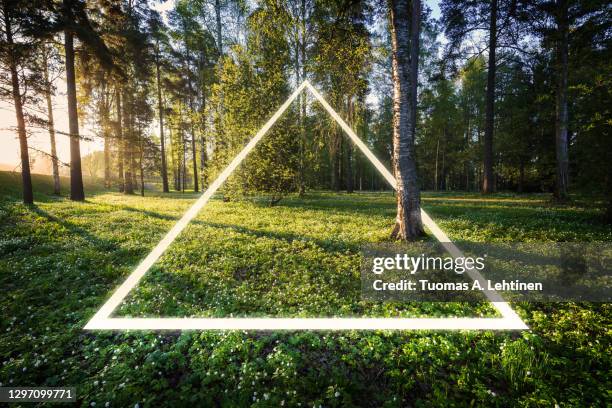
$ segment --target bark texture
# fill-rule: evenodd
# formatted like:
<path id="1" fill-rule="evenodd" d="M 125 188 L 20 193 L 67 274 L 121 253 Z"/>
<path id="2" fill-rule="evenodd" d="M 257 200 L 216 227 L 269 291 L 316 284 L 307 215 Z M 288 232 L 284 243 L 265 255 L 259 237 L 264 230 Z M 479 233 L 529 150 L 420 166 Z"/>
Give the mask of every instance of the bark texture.
<path id="1" fill-rule="evenodd" d="M 421 8 L 417 1 L 412 2 L 413 10 L 410 6 L 411 2 L 407 0 L 390 0 L 391 18 L 392 59 L 393 79 L 393 168 L 397 184 L 397 211 L 396 224 L 392 234 L 394 238 L 404 240 L 413 240 L 422 235 L 423 231 L 420 210 L 420 193 L 417 178 L 414 143 L 411 120 L 412 116 L 411 77 L 411 27 L 416 30 L 419 29 L 409 22 L 413 20 L 410 13 Z"/>

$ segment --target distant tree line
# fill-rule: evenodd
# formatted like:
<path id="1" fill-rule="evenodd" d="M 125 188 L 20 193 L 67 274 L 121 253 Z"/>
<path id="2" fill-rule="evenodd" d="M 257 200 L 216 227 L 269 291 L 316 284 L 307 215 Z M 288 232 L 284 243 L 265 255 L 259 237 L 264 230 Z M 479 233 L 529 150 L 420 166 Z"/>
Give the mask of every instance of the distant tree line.
<path id="1" fill-rule="evenodd" d="M 1 20 L 2 32 L 0 97 L 14 104 L 20 145 L 24 203 L 33 203 L 28 136 L 39 129 L 48 130 L 56 193 L 60 193 L 59 165 L 55 145 L 57 137 L 70 137 L 70 197 L 75 200 L 84 200 L 79 132 L 86 123 L 104 143 L 104 181 L 106 188 L 145 195 L 144 179 L 158 178 L 162 191 L 204 190 L 300 82 L 308 79 L 387 166 L 410 175 L 406 180 L 417 202 L 419 189 L 437 190 L 551 192 L 558 201 L 568 201 L 570 191 L 587 191 L 605 195 L 611 202 L 610 150 L 610 5 L 603 1 L 442 0 L 439 22 L 420 1 L 278 0 L 177 0 L 173 9 L 161 16 L 146 0 L 115 1 L 105 0 L 2 0 Z M 299 194 L 314 189 L 354 191 L 390 188 L 326 113 L 305 94 L 295 102 L 223 188 L 226 199 L 265 194 L 272 203 L 293 192 Z M 52 100 L 62 77 L 66 79 L 69 129 L 56 129 Z M 396 146 L 407 141 L 414 146 L 403 163 Z M 398 110 L 400 98 L 407 108 L 405 119 Z"/>

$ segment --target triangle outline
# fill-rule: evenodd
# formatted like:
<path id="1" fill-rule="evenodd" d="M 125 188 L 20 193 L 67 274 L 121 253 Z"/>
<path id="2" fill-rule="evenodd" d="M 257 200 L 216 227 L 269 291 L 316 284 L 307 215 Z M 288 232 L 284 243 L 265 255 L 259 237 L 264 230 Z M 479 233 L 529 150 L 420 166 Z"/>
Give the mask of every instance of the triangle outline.
<path id="1" fill-rule="evenodd" d="M 230 163 L 200 196 L 98 310 L 85 326 L 84 330 L 524 330 L 529 328 L 503 298 L 496 291 L 484 291 L 485 295 L 502 317 L 486 318 L 482 317 L 466 318 L 449 317 L 433 318 L 270 318 L 125 318 L 110 317 L 114 311 L 137 285 L 147 272 L 229 177 L 297 97 L 307 89 L 341 127 L 349 138 L 371 162 L 393 189 L 397 189 L 396 180 L 390 172 L 312 85 L 305 79 Z M 464 256 L 462 252 L 438 226 L 425 211 L 421 209 L 422 222 L 451 256 L 455 258 Z M 480 283 L 482 288 L 486 287 L 486 282 L 482 275 L 474 268 L 465 271 L 471 279 Z"/>

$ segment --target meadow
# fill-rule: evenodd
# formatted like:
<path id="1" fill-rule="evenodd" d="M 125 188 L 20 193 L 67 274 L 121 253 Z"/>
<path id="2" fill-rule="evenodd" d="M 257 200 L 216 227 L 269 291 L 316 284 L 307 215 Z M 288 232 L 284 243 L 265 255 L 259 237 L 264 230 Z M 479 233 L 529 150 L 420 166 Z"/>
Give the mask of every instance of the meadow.
<path id="1" fill-rule="evenodd" d="M 196 193 L 146 193 L 146 198 L 104 191 L 92 183 L 86 203 L 78 203 L 50 195 L 52 181 L 46 176 L 34 177 L 35 206 L 20 204 L 18 181 L 12 173 L 0 172 L 0 386 L 76 386 L 80 406 L 324 406 L 418 407 L 423 406 L 605 406 L 610 403 L 611 305 L 584 303 L 517 303 L 512 306 L 531 328 L 522 332 L 463 331 L 403 332 L 382 331 L 314 332 L 199 331 L 189 332 L 85 332 L 84 324 L 197 197 Z M 349 194 L 311 191 L 302 198 L 290 195 L 271 208 L 264 200 L 224 201 L 217 196 L 185 230 L 115 313 L 122 316 L 485 316 L 495 314 L 489 304 L 364 302 L 359 295 L 360 250 L 366 244 L 387 242 L 395 215 L 394 198 L 390 192 Z M 601 223 L 601 203 L 589 197 L 574 197 L 570 205 L 554 206 L 545 194 L 497 194 L 485 197 L 473 193 L 423 193 L 423 206 L 452 240 L 482 242 L 612 241 L 612 228 Z"/>

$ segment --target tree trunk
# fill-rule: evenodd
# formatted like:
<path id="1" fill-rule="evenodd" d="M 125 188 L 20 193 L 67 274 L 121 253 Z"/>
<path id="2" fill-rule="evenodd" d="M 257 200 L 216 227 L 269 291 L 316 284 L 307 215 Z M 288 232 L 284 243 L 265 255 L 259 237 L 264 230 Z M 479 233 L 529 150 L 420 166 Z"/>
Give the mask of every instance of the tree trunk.
<path id="1" fill-rule="evenodd" d="M 558 0 L 556 13 L 558 34 L 556 51 L 557 55 L 557 65 L 556 63 L 557 77 L 556 108 L 555 124 L 556 146 L 556 157 L 557 165 L 555 189 L 555 198 L 559 201 L 568 201 L 568 170 L 569 166 L 568 151 L 568 105 L 567 98 L 568 54 L 568 38 L 569 32 L 567 0 Z"/>
<path id="2" fill-rule="evenodd" d="M 129 140 L 130 144 L 130 169 L 132 185 L 132 189 L 138 188 L 136 162 L 138 139 L 139 136 L 136 130 L 135 115 L 133 110 L 134 108 L 134 102 L 133 95 L 130 95 L 130 105 L 129 103 L 130 110 L 129 119 L 130 119 L 128 132 L 130 136 Z"/>
<path id="3" fill-rule="evenodd" d="M 520 159 L 519 170 L 518 193 L 522 193 L 524 190 L 525 168 L 525 159 L 521 157 Z"/>
<path id="4" fill-rule="evenodd" d="M 608 166 L 608 170 L 606 179 L 605 190 L 605 197 L 607 204 L 604 216 L 604 219 L 607 224 L 612 224 L 612 166 Z"/>
<path id="5" fill-rule="evenodd" d="M 100 123 L 102 130 L 104 141 L 104 185 L 107 189 L 111 187 L 111 162 L 110 141 L 111 137 L 110 134 L 109 117 L 110 105 L 109 96 L 107 92 L 107 87 L 105 77 L 102 82 L 102 99 L 100 103 Z"/>
<path id="6" fill-rule="evenodd" d="M 347 193 L 353 193 L 354 188 L 353 177 L 352 150 L 352 143 L 346 143 L 346 187 Z M 348 119 L 350 127 L 354 127 L 354 104 L 350 95 L 347 102 Z"/>
<path id="7" fill-rule="evenodd" d="M 144 197 L 144 138 L 141 132 L 140 127 L 138 132 L 139 136 L 139 156 L 140 178 L 140 192 L 142 197 Z"/>
<path id="8" fill-rule="evenodd" d="M 301 163 L 300 165 L 303 173 L 301 183 L 299 187 L 299 193 L 300 197 L 304 195 L 306 183 L 305 178 L 306 167 L 305 162 L 306 136 L 306 129 L 305 124 L 306 118 L 307 96 L 304 91 L 300 96 L 301 111 L 300 116 L 301 138 L 301 151 L 300 155 Z M 301 18 L 302 22 L 301 31 L 300 51 L 301 59 L 301 81 L 306 80 L 306 0 L 302 0 L 301 5 Z"/>
<path id="9" fill-rule="evenodd" d="M 186 167 L 187 169 L 186 162 L 186 140 L 184 134 L 181 132 L 183 150 L 182 165 L 182 183 L 181 190 L 184 194 L 186 182 L 186 171 L 187 173 Z"/>
<path id="10" fill-rule="evenodd" d="M 354 193 L 354 176 L 352 158 L 352 147 L 351 143 L 347 143 L 346 156 L 346 185 L 347 193 Z"/>
<path id="11" fill-rule="evenodd" d="M 217 47 L 218 47 L 219 55 L 223 55 L 222 33 L 221 10 L 220 0 L 215 0 L 215 5 L 216 25 Z"/>
<path id="12" fill-rule="evenodd" d="M 124 179 L 124 194 L 134 194 L 133 173 L 133 153 L 132 144 L 133 134 L 131 126 L 131 117 L 128 107 L 130 106 L 130 102 L 128 98 L 128 93 L 124 88 L 123 107 L 122 105 L 123 117 L 123 129 L 127 130 L 123 136 L 124 173 L 123 171 Z"/>
<path id="13" fill-rule="evenodd" d="M 410 0 L 390 0 L 391 16 L 392 61 L 393 77 L 393 167 L 397 184 L 397 213 L 396 224 L 392 234 L 393 238 L 404 240 L 413 240 L 422 235 L 423 231 L 420 210 L 420 193 L 418 185 L 414 153 L 414 143 L 411 120 L 412 112 L 410 91 L 411 87 L 411 55 L 410 50 L 411 28 L 418 31 L 418 24 L 413 24 L 420 19 L 419 6 L 417 1 L 413 1 L 413 10 L 410 9 Z M 418 14 L 412 18 L 413 23 L 409 24 L 411 12 Z"/>
<path id="14" fill-rule="evenodd" d="M 74 34 L 68 30 L 64 30 L 64 40 L 67 88 L 69 129 L 70 135 L 70 184 L 71 188 L 70 195 L 71 200 L 78 201 L 84 201 L 85 197 L 84 192 L 81 166 L 80 141 L 78 119 L 76 90 L 75 67 L 74 38 Z"/>
<path id="15" fill-rule="evenodd" d="M 57 155 L 54 124 L 54 119 L 51 93 L 51 84 L 49 76 L 48 62 L 46 59 L 43 63 L 43 72 L 45 84 L 45 94 L 47 107 L 48 123 L 48 128 L 50 140 L 52 167 L 52 171 L 54 183 L 54 190 L 53 194 L 60 195 L 59 161 Z M 49 53 L 44 53 L 47 58 Z"/>
<path id="16" fill-rule="evenodd" d="M 193 123 L 191 126 L 191 132 L 192 136 L 191 139 L 192 155 L 193 165 L 194 181 L 193 179 L 194 187 L 194 192 L 199 192 L 199 182 L 198 178 L 197 161 L 197 153 L 195 135 L 193 129 Z"/>
<path id="17" fill-rule="evenodd" d="M 122 131 L 122 111 L 121 92 L 118 86 L 115 88 L 116 110 L 116 128 L 115 126 L 117 148 L 118 152 L 118 157 L 117 162 L 118 166 L 117 171 L 118 169 L 119 192 L 124 192 L 125 188 L 124 179 L 124 167 L 123 169 L 125 151 L 124 153 L 124 145 Z"/>
<path id="18" fill-rule="evenodd" d="M 193 101 L 193 91 L 191 79 L 190 74 L 190 66 L 188 62 L 187 67 L 188 82 L 189 94 L 189 107 L 190 113 L 189 117 L 191 138 L 192 155 L 193 167 L 193 176 L 194 192 L 199 192 L 198 177 L 197 160 L 196 137 L 194 129 L 193 116 L 194 112 Z"/>
<path id="19" fill-rule="evenodd" d="M 15 108 L 20 146 L 23 201 L 26 204 L 33 204 L 33 193 L 31 177 L 27 136 L 25 124 L 19 80 L 15 55 L 11 22 L 10 17 L 11 9 L 5 0 L 3 4 L 5 24 L 5 31 L 9 54 L 9 63 L 11 75 L 12 93 Z"/>
<path id="20" fill-rule="evenodd" d="M 298 149 L 299 147 L 297 182 L 298 193 L 301 198 L 304 194 L 305 189 L 304 186 L 305 175 L 304 146 L 305 134 L 303 113 L 302 106 L 304 93 L 298 97 L 299 131 L 299 142 Z M 295 58 L 294 65 L 296 80 L 296 84 L 298 85 L 305 79 L 301 77 L 300 56 L 300 36 L 297 28 L 296 27 L 294 50 Z"/>
<path id="21" fill-rule="evenodd" d="M 410 86 L 411 108 L 411 136 L 413 140 L 416 140 L 417 109 L 418 83 L 418 70 L 420 39 L 420 19 L 421 7 L 420 0 L 412 0 L 412 14 L 411 37 L 410 62 L 410 75 L 411 81 Z"/>
<path id="22" fill-rule="evenodd" d="M 438 165 L 439 159 L 439 151 L 440 141 L 438 137 L 436 147 L 435 163 L 434 176 L 434 191 L 438 191 L 439 187 Z"/>
<path id="23" fill-rule="evenodd" d="M 200 166 L 201 188 L 204 190 L 207 184 L 206 181 L 206 174 L 205 170 L 208 159 L 207 155 L 206 144 L 205 132 L 206 130 L 203 125 L 202 132 L 200 138 Z M 205 120 L 203 120 L 204 124 L 205 126 Z"/>
<path id="24" fill-rule="evenodd" d="M 489 30 L 489 49 L 487 78 L 486 101 L 485 131 L 484 138 L 484 161 L 483 159 L 484 169 L 483 193 L 488 194 L 493 192 L 493 147 L 495 91 L 496 75 L 496 62 L 497 32 L 497 4 L 498 0 L 491 0 L 491 8 Z"/>
<path id="25" fill-rule="evenodd" d="M 163 103 L 162 99 L 161 78 L 160 68 L 159 53 L 159 43 L 157 43 L 156 56 L 155 54 L 156 67 L 157 89 L 158 104 L 159 116 L 160 138 L 161 158 L 161 168 L 162 186 L 164 194 L 169 192 L 167 169 L 166 155 L 165 148 L 164 126 L 163 117 Z"/>

